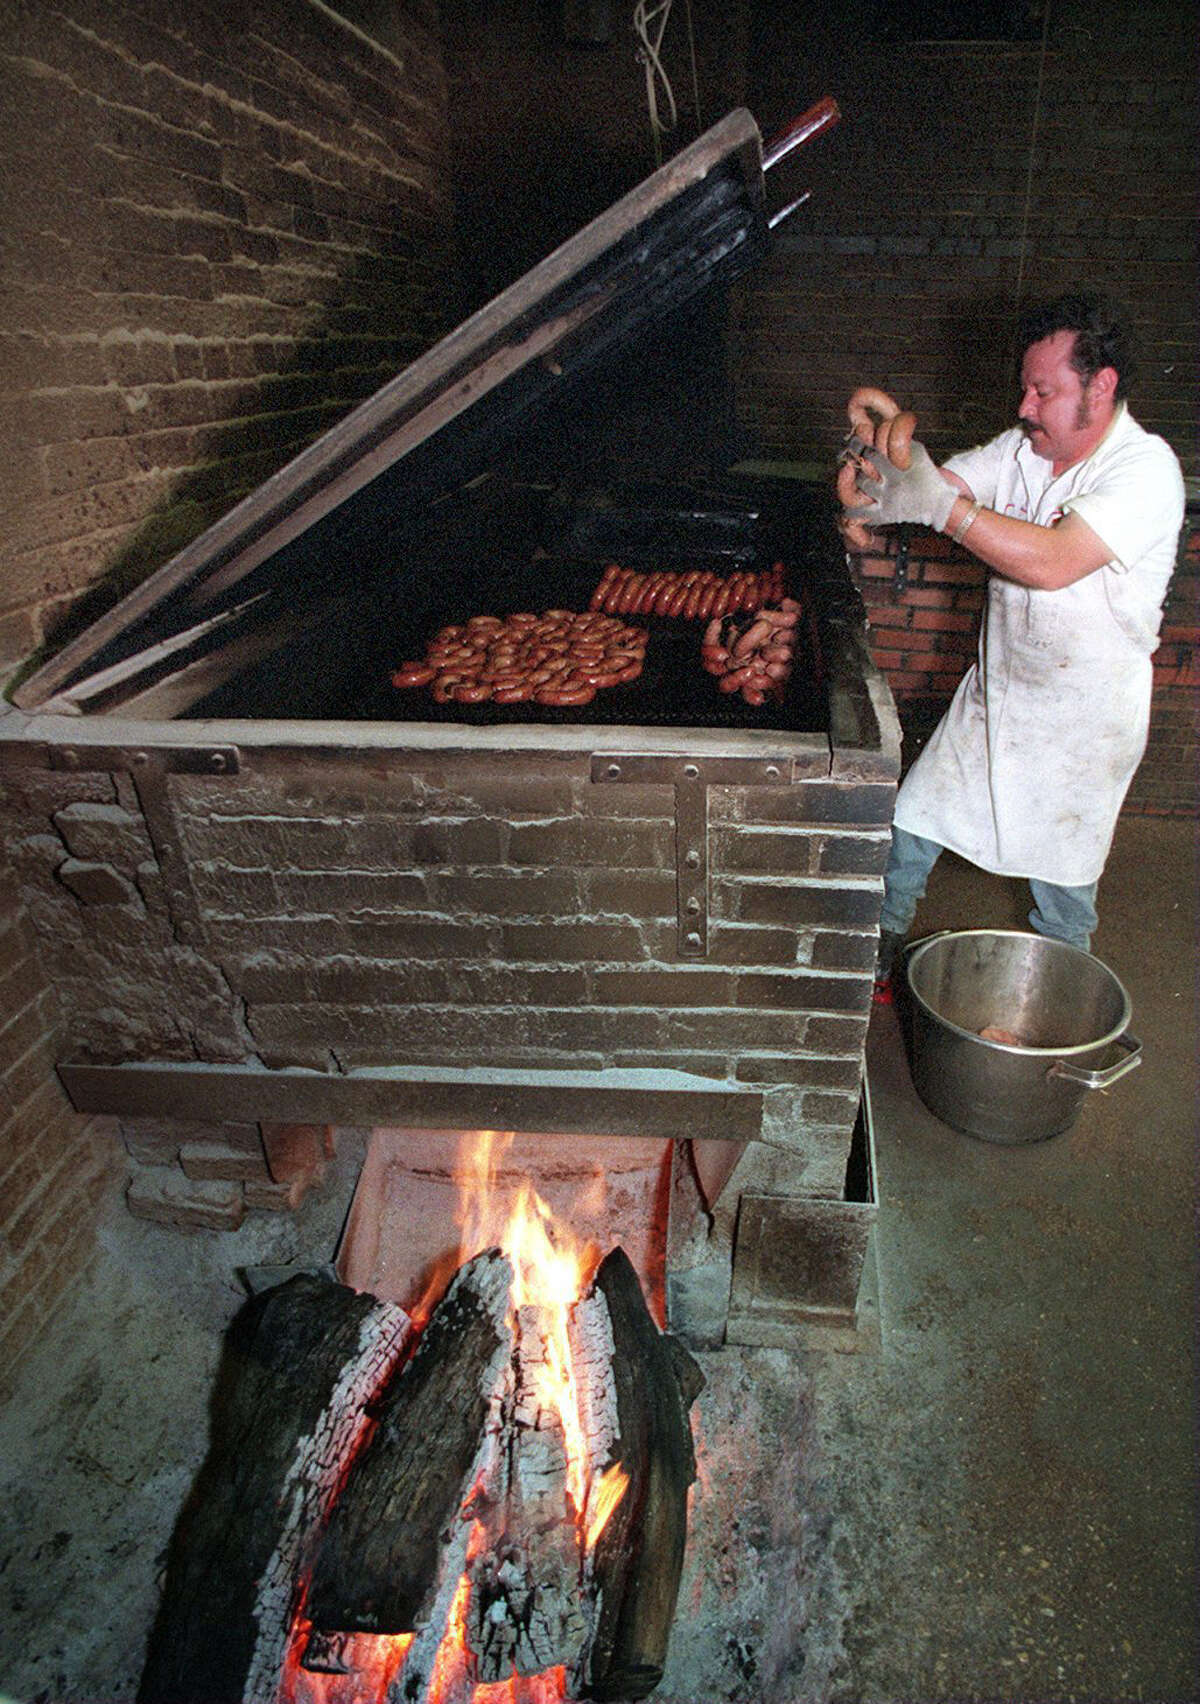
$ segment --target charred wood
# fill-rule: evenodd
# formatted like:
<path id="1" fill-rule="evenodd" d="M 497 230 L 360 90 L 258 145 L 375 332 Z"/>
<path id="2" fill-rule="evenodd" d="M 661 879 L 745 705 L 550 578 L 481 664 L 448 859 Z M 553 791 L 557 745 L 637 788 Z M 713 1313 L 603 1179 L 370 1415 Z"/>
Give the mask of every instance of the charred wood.
<path id="1" fill-rule="evenodd" d="M 316 1630 L 409 1633 L 427 1622 L 443 1573 L 445 1540 L 464 1499 L 486 1430 L 488 1406 L 512 1349 L 505 1319 L 511 1269 L 503 1256 L 493 1249 L 462 1267 L 428 1322 L 411 1361 L 382 1395 L 376 1413 L 377 1426 L 328 1522 L 312 1575 L 307 1611 Z"/>
<path id="2" fill-rule="evenodd" d="M 321 1278 L 304 1275 L 249 1300 L 227 1333 L 213 1398 L 210 1449 L 171 1540 L 163 1592 L 138 1695 L 140 1704 L 242 1704 L 243 1699 L 273 1697 L 312 1533 L 323 1518 L 358 1442 L 363 1408 L 398 1363 L 410 1329 L 402 1310 Z M 260 1690 L 254 1675 L 272 1672 L 270 1692 Z"/>
<path id="3" fill-rule="evenodd" d="M 647 1309 L 635 1271 L 622 1249 L 616 1248 L 601 1263 L 594 1286 L 607 1302 L 614 1338 L 613 1366 L 619 1426 L 618 1458 L 631 1481 L 599 1539 L 592 1560 L 592 1581 L 596 1599 L 594 1633 L 575 1695 L 600 1700 L 632 1700 L 647 1697 L 662 1677 L 685 1550 L 688 1490 L 697 1475 L 688 1409 L 704 1383 L 699 1367 L 678 1341 L 660 1332 Z"/>
<path id="4" fill-rule="evenodd" d="M 329 1282 L 300 1278 L 249 1303 L 231 1333 L 214 1406 L 213 1446 L 176 1536 L 164 1599 L 139 1704 L 272 1704 L 291 1697 L 301 1669 L 323 1677 L 323 1696 L 354 1704 L 387 1696 L 468 1704 L 479 1685 L 558 1674 L 571 1698 L 644 1698 L 661 1678 L 683 1561 L 688 1489 L 696 1473 L 687 1410 L 704 1381 L 690 1355 L 654 1325 L 630 1260 L 618 1249 L 602 1263 L 588 1292 L 569 1311 L 511 1300 L 512 1266 L 493 1248 L 462 1266 L 406 1362 L 409 1321 L 400 1310 Z M 409 1635 L 386 1655 L 376 1634 Z M 403 1667 L 393 1683 L 381 1678 L 383 1661 Z"/>

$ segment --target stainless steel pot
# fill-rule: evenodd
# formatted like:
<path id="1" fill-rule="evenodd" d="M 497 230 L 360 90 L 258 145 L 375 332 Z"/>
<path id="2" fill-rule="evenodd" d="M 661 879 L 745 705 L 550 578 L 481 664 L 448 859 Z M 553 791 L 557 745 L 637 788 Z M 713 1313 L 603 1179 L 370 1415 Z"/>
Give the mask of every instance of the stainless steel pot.
<path id="1" fill-rule="evenodd" d="M 937 934 L 910 947 L 905 967 L 912 996 L 912 1074 L 917 1091 L 930 1110 L 955 1129 L 992 1142 L 1012 1144 L 1039 1141 L 1063 1132 L 1075 1122 L 1088 1089 L 1107 1088 L 1141 1062 L 1141 1043 L 1127 1032 L 1133 1006 L 1123 985 L 1102 962 L 1082 950 L 1036 934 L 1013 931 L 975 930 Z M 979 1032 L 992 1029 L 1008 1032 L 1013 1041 L 987 1039 Z"/>

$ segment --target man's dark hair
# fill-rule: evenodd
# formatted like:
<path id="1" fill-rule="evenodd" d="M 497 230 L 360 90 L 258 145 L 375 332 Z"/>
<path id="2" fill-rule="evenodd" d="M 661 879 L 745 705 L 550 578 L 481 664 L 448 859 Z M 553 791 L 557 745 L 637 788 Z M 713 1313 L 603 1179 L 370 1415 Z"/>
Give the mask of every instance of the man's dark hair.
<path id="1" fill-rule="evenodd" d="M 1060 331 L 1072 331 L 1077 333 L 1070 364 L 1085 386 L 1103 367 L 1111 367 L 1117 372 L 1116 399 L 1125 397 L 1134 369 L 1133 336 L 1127 317 L 1110 298 L 1097 290 L 1062 295 L 1035 307 L 1022 316 L 1019 326 L 1019 351 L 1022 356 L 1032 345 Z"/>

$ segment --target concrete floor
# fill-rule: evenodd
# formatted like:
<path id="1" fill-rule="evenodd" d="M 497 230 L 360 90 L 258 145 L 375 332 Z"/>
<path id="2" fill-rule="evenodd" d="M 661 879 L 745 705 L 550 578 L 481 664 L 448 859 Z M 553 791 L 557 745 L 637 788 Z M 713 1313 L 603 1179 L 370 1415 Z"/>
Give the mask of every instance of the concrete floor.
<path id="1" fill-rule="evenodd" d="M 874 1255 L 880 1343 L 849 1354 L 728 1350 L 701 1358 L 708 1381 L 695 1412 L 702 1464 L 671 1655 L 658 1704 L 984 1704 L 1190 1703 L 1199 1698 L 1194 1637 L 1194 1191 L 1196 1168 L 1195 826 L 1133 819 L 1122 825 L 1101 893 L 1102 924 L 1094 949 L 1129 988 L 1146 1063 L 1106 1093 L 1087 1094 L 1076 1128 L 1044 1144 L 1006 1149 L 957 1135 L 926 1112 L 913 1091 L 894 1008 L 877 1011 L 868 1042 L 881 1202 Z M 238 1233 L 188 1238 L 131 1219 L 114 1198 L 93 1271 L 54 1333 L 25 1364 L 0 1420 L 0 1697 L 32 1704 L 128 1704 L 134 1696 L 169 1532 L 204 1453 L 209 1395 L 223 1331 L 241 1299 L 239 1266 L 330 1259 L 362 1151 L 352 1132 L 326 1189 L 293 1221 L 258 1215 Z M 937 868 L 916 928 L 1023 925 L 1022 893 L 948 858 Z"/>
<path id="2" fill-rule="evenodd" d="M 1197 1145 L 1196 927 L 1197 839 L 1194 825 L 1131 819 L 1122 825 L 1102 886 L 1094 951 L 1129 989 L 1145 1063 L 1107 1091 L 1087 1092 L 1076 1127 L 1046 1143 L 1007 1148 L 957 1135 L 925 1110 L 912 1088 L 895 1007 L 876 1010 L 867 1047 L 878 1157 L 877 1267 L 884 1346 L 879 1357 L 825 1358 L 813 1372 L 813 1409 L 859 1587 L 859 1606 L 847 1634 L 848 1664 L 858 1700 L 995 1700 L 1183 1703 L 1200 1698 L 1196 1667 L 1195 1326 L 1197 1317 L 1194 1221 Z M 948 856 L 938 864 L 912 934 L 962 927 L 1027 927 L 1024 885 L 989 878 Z"/>

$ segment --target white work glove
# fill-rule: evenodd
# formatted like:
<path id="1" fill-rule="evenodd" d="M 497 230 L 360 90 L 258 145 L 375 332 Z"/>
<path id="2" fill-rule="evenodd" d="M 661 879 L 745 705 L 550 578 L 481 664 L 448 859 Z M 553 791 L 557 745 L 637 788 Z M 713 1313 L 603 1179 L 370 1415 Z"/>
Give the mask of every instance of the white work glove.
<path id="1" fill-rule="evenodd" d="M 878 481 L 865 471 L 858 476 L 857 489 L 867 502 L 847 508 L 847 514 L 860 519 L 869 527 L 902 523 L 921 524 L 942 532 L 960 492 L 943 478 L 923 445 L 915 439 L 911 445 L 911 464 L 905 471 L 894 466 L 887 457 L 872 449 L 863 449 L 862 456 L 880 475 Z"/>

